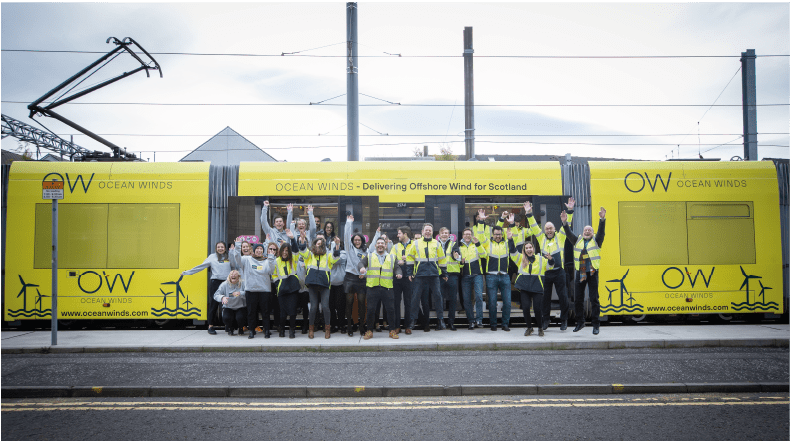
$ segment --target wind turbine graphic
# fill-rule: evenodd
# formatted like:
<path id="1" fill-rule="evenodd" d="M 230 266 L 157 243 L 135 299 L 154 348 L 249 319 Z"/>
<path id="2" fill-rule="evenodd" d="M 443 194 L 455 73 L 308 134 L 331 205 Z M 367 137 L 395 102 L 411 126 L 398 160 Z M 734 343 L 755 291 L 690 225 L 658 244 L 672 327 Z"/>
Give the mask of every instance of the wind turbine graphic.
<path id="1" fill-rule="evenodd" d="M 761 290 L 759 294 L 756 295 L 758 296 L 762 296 L 762 300 L 764 304 L 765 302 L 765 290 L 770 289 L 774 289 L 771 287 L 766 287 L 760 282 L 762 281 L 758 281 L 761 287 Z M 756 296 L 755 299 L 756 301 Z"/>
<path id="2" fill-rule="evenodd" d="M 27 311 L 26 304 L 26 292 L 27 288 L 38 287 L 40 286 L 36 284 L 31 284 L 25 283 L 25 282 L 21 275 L 18 275 L 20 281 L 22 285 L 22 288 L 17 296 L 17 298 L 21 296 L 23 297 L 23 310 Z"/>
<path id="3" fill-rule="evenodd" d="M 739 289 L 744 289 L 742 288 L 746 287 L 746 303 L 749 304 L 749 281 L 752 279 L 760 279 L 761 277 L 762 276 L 747 275 L 744 270 L 742 266 L 741 265 L 740 269 L 745 278 L 743 283 Z"/>
<path id="4" fill-rule="evenodd" d="M 166 303 L 167 299 L 167 296 L 170 294 L 172 294 L 172 292 L 164 292 L 160 287 L 160 291 L 163 295 L 163 303 L 165 306 L 166 309 L 167 307 Z"/>
<path id="5" fill-rule="evenodd" d="M 179 308 L 179 301 L 181 296 L 182 296 L 186 297 L 181 287 L 180 286 L 180 282 L 183 278 L 183 273 L 178 279 L 177 281 L 165 282 L 161 284 L 166 285 L 175 285 L 176 289 L 175 294 L 176 292 L 176 308 L 174 309 L 178 310 Z"/>
<path id="6" fill-rule="evenodd" d="M 609 293 L 609 294 L 608 298 L 610 306 L 612 303 L 612 294 L 617 291 L 618 291 L 618 288 L 613 289 L 609 289 L 606 285 L 605 287 Z"/>
<path id="7" fill-rule="evenodd" d="M 44 297 L 48 297 L 50 296 L 42 295 L 38 289 L 36 289 L 37 295 L 36 301 L 35 304 L 36 304 L 39 311 L 42 311 L 43 309 L 42 302 L 42 298 Z"/>
<path id="8" fill-rule="evenodd" d="M 621 279 L 608 280 L 607 283 L 612 282 L 618 282 L 619 284 L 620 294 L 621 306 L 625 305 L 624 304 L 624 293 L 628 293 L 630 297 L 626 300 L 633 302 L 633 298 L 630 293 L 629 294 L 625 286 L 624 281 L 630 269 L 628 269 Z M 610 293 L 610 299 L 611 297 L 611 291 Z"/>
<path id="9" fill-rule="evenodd" d="M 189 301 L 188 294 L 186 297 L 185 304 L 185 308 L 188 309 L 189 309 L 189 305 L 193 304 L 191 303 L 193 302 Z"/>

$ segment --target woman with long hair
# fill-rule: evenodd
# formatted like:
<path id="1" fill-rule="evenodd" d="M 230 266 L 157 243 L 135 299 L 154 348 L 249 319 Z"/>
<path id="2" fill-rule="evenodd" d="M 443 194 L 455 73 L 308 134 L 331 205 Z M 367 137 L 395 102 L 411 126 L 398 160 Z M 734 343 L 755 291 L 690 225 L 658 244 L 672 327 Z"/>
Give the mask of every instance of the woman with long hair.
<path id="1" fill-rule="evenodd" d="M 225 282 L 224 280 L 214 294 L 214 299 L 222 304 L 222 315 L 226 333 L 230 336 L 234 335 L 234 330 L 239 329 L 239 335 L 243 335 L 243 327 L 246 314 L 246 298 L 239 272 L 235 270 L 231 270 Z"/>
<path id="2" fill-rule="evenodd" d="M 329 307 L 331 268 L 339 259 L 340 251 L 336 249 L 332 254 L 328 254 L 325 240 L 322 235 L 313 240 L 309 249 L 307 249 L 307 241 L 303 233 L 298 242 L 300 254 L 304 261 L 307 272 L 305 279 L 305 283 L 308 289 L 311 307 L 309 313 L 309 338 L 314 338 L 316 313 L 318 309 L 319 301 L 323 312 L 325 339 L 330 338 L 331 331 L 330 305 Z M 341 239 L 335 238 L 338 243 Z"/>
<path id="3" fill-rule="evenodd" d="M 217 323 L 217 310 L 220 304 L 214 300 L 213 295 L 217 290 L 222 282 L 226 280 L 231 270 L 231 264 L 229 259 L 225 242 L 220 241 L 215 244 L 215 253 L 210 254 L 201 264 L 189 270 L 183 271 L 181 275 L 192 275 L 208 268 L 211 274 L 210 278 L 208 302 L 208 333 L 212 335 L 216 335 L 216 331 L 214 327 Z"/>
<path id="4" fill-rule="evenodd" d="M 275 254 L 273 253 L 264 258 L 264 246 L 256 243 L 252 256 L 241 256 L 237 253 L 232 253 L 235 264 L 243 278 L 247 304 L 247 323 L 249 330 L 249 340 L 255 337 L 259 311 L 263 318 L 263 329 L 265 338 L 270 338 L 270 324 L 268 310 L 269 297 L 271 292 L 271 276 L 274 270 Z"/>
<path id="5" fill-rule="evenodd" d="M 546 253 L 536 256 L 534 252 L 534 246 L 531 241 L 525 241 L 520 254 L 518 251 L 513 240 L 512 231 L 507 232 L 511 260 L 519 267 L 514 286 L 519 290 L 524 317 L 528 327 L 524 335 L 528 336 L 533 333 L 532 320 L 530 313 L 530 305 L 535 312 L 535 319 L 540 337 L 544 336 L 542 324 L 542 305 L 544 288 L 543 279 L 546 270 L 554 267 L 554 261 L 552 256 Z"/>
<path id="6" fill-rule="evenodd" d="M 270 289 L 269 296 L 268 308 L 265 314 L 272 317 L 271 329 L 278 329 L 280 325 L 280 308 L 278 300 L 272 289 Z M 274 241 L 267 240 L 266 245 L 266 254 L 277 257 L 279 252 L 279 246 Z"/>
<path id="7" fill-rule="evenodd" d="M 366 254 L 365 237 L 358 233 L 353 234 L 353 223 L 354 219 L 353 215 L 348 215 L 344 232 L 346 255 L 346 272 L 344 282 L 344 287 L 346 295 L 346 308 L 347 330 L 348 336 L 352 337 L 354 332 L 352 320 L 354 297 L 356 294 L 358 306 L 358 315 L 360 334 L 364 334 L 365 330 L 366 298 L 366 283 L 365 276 L 360 273 L 358 267 L 361 260 Z"/>
<path id="8" fill-rule="evenodd" d="M 279 337 L 284 337 L 284 326 L 286 317 L 289 317 L 289 338 L 295 338 L 296 317 L 296 313 L 298 298 L 298 293 L 300 289 L 300 281 L 297 274 L 298 257 L 293 255 L 293 249 L 298 248 L 292 232 L 289 228 L 285 233 L 290 240 L 290 243 L 285 243 L 280 246 L 275 263 L 275 270 L 272 276 L 274 283 L 274 289 L 277 295 L 280 307 Z"/>

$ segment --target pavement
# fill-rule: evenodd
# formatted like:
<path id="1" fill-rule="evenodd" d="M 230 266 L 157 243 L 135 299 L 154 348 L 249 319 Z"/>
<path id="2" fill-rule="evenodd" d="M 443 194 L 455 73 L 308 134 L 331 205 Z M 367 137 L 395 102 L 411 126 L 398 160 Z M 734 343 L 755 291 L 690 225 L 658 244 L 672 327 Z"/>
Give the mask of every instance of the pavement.
<path id="1" fill-rule="evenodd" d="M 269 340 L 258 334 L 253 340 L 243 336 L 229 336 L 221 330 L 215 335 L 209 335 L 206 330 L 71 330 L 58 332 L 58 345 L 51 346 L 51 331 L 3 331 L 0 335 L 0 346 L 3 354 L 38 353 L 143 352 L 291 352 L 295 351 L 312 352 L 320 351 L 337 352 L 451 350 L 550 350 L 648 348 L 747 347 L 778 347 L 787 348 L 790 342 L 790 324 L 662 325 L 641 324 L 633 326 L 602 326 L 599 336 L 593 335 L 591 325 L 578 332 L 572 332 L 572 325 L 564 332 L 553 326 L 546 331 L 544 337 L 524 336 L 525 327 L 513 327 L 510 332 L 499 331 L 493 332 L 488 328 L 449 330 L 427 332 L 415 330 L 411 336 L 401 333 L 399 339 L 390 339 L 387 332 L 374 332 L 374 338 L 364 341 L 357 331 L 353 337 L 338 333 L 332 334 L 331 339 L 325 339 L 322 332 L 316 332 L 316 337 L 312 340 L 297 331 L 295 339 L 279 338 L 275 332 Z"/>

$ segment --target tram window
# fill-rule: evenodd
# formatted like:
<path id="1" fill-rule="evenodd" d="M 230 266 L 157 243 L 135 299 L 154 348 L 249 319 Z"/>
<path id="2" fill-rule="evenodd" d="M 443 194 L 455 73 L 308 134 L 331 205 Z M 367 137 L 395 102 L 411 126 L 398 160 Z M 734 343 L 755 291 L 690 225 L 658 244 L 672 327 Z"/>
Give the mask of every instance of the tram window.
<path id="1" fill-rule="evenodd" d="M 412 232 L 420 232 L 425 222 L 425 210 L 424 205 L 413 203 L 380 203 L 378 209 L 379 217 L 379 222 L 382 226 L 382 231 L 386 233 L 388 237 L 393 243 L 397 242 L 397 229 L 402 226 L 408 226 Z"/>
<path id="2" fill-rule="evenodd" d="M 755 235 L 752 202 L 688 202 L 688 236 L 689 264 L 756 264 Z"/>
<path id="3" fill-rule="evenodd" d="M 170 268 L 177 269 L 179 265 L 180 221 L 180 204 L 109 204 L 108 221 L 110 228 L 107 234 L 107 268 Z"/>
<path id="4" fill-rule="evenodd" d="M 287 204 L 292 203 L 293 207 L 292 219 L 295 224 L 300 218 L 306 221 L 309 229 L 308 205 L 313 205 L 314 210 L 313 215 L 318 218 L 316 226 L 316 231 L 321 231 L 328 220 L 333 223 L 337 232 L 339 223 L 337 203 L 338 205 L 338 197 L 309 197 L 291 198 L 273 197 L 269 199 L 270 203 L 270 213 L 268 221 L 273 226 L 274 213 L 282 216 L 284 220 L 287 219 Z M 265 240 L 264 236 L 261 240 Z"/>
<path id="5" fill-rule="evenodd" d="M 107 204 L 59 204 L 58 213 L 59 228 L 58 233 L 59 250 L 58 263 L 60 268 L 106 268 L 107 246 Z M 36 204 L 35 218 L 34 267 L 40 269 L 51 268 L 52 250 L 52 204 Z"/>
<path id="6" fill-rule="evenodd" d="M 686 202 L 619 202 L 620 253 L 621 266 L 636 265 L 683 264 L 688 263 L 688 250 L 686 216 Z"/>
<path id="7" fill-rule="evenodd" d="M 500 197 L 467 197 L 464 206 L 464 218 L 462 228 L 471 227 L 474 225 L 474 220 L 479 210 L 483 208 L 488 216 L 485 223 L 492 225 L 500 220 L 500 216 L 504 210 L 515 214 L 515 220 L 517 225 L 526 226 L 526 220 L 524 213 L 523 205 L 525 201 L 532 201 L 532 196 L 502 196 Z"/>

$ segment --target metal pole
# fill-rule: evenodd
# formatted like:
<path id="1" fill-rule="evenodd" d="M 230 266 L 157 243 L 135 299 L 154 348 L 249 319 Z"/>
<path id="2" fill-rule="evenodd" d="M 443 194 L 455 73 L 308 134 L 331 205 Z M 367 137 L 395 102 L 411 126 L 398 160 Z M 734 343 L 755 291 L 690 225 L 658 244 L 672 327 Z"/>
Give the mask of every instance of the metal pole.
<path id="1" fill-rule="evenodd" d="M 756 80 L 755 61 L 756 57 L 754 49 L 749 49 L 745 52 L 742 52 L 741 56 L 742 70 L 742 94 L 744 153 L 743 160 L 758 160 L 758 153 L 756 119 Z"/>
<path id="2" fill-rule="evenodd" d="M 358 89 L 358 64 L 357 15 L 357 2 L 348 2 L 346 5 L 347 9 L 346 13 L 347 23 L 347 130 L 347 161 L 359 161 L 359 112 Z"/>
<path id="3" fill-rule="evenodd" d="M 51 308 L 51 345 L 53 346 L 57 345 L 57 316 L 57 282 L 58 260 L 58 200 L 53 198 L 52 203 L 52 285 Z"/>
<path id="4" fill-rule="evenodd" d="M 474 133 L 474 99 L 473 76 L 473 27 L 465 27 L 463 32 L 464 40 L 464 50 L 463 54 L 464 62 L 464 79 L 465 101 L 465 152 L 467 160 L 475 160 Z"/>

